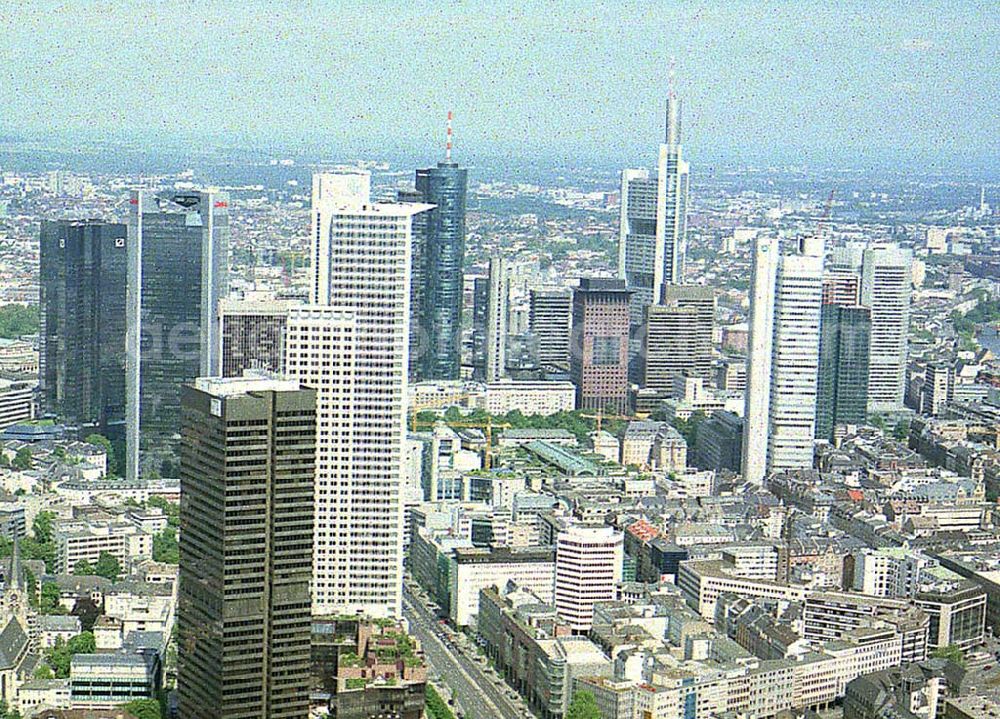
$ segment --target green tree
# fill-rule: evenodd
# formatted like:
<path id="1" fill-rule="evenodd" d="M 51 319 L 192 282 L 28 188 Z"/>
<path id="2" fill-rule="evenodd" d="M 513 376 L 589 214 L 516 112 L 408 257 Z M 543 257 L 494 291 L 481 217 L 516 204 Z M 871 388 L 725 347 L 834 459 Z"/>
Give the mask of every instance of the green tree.
<path id="1" fill-rule="evenodd" d="M 55 513 L 48 511 L 42 511 L 37 514 L 32 525 L 32 532 L 36 541 L 40 543 L 48 543 L 53 541 L 53 521 L 55 517 Z"/>
<path id="2" fill-rule="evenodd" d="M 57 678 L 68 678 L 72 656 L 78 653 L 89 654 L 96 650 L 94 635 L 90 632 L 84 632 L 65 642 L 61 637 L 57 637 L 54 646 L 45 651 L 45 659 Z"/>
<path id="3" fill-rule="evenodd" d="M 594 696 L 591 692 L 584 690 L 574 692 L 572 700 L 565 714 L 565 719 L 601 719 L 601 713 L 596 703 Z"/>
<path id="4" fill-rule="evenodd" d="M 962 649 L 955 645 L 947 645 L 933 650 L 929 655 L 933 658 L 943 658 L 951 661 L 962 667 L 965 667 L 964 653 Z"/>
<path id="5" fill-rule="evenodd" d="M 65 614 L 65 611 L 60 602 L 61 595 L 60 590 L 57 584 L 53 582 L 43 582 L 41 587 L 40 602 L 40 611 L 44 614 Z"/>
<path id="6" fill-rule="evenodd" d="M 33 675 L 35 679 L 47 680 L 55 678 L 52 670 L 47 663 L 39 662 L 35 670 Z"/>
<path id="7" fill-rule="evenodd" d="M 153 539 L 152 557 L 156 561 L 171 564 L 179 564 L 179 547 L 176 535 L 176 529 L 168 525 L 162 532 L 155 535 Z"/>
<path id="8" fill-rule="evenodd" d="M 162 713 L 160 702 L 155 699 L 137 699 L 121 706 L 127 711 L 138 719 L 161 719 Z"/>
<path id="9" fill-rule="evenodd" d="M 108 476 L 120 476 L 120 468 L 118 464 L 118 458 L 113 443 L 106 437 L 97 433 L 92 433 L 85 438 L 86 443 L 103 448 L 106 452 L 107 468 L 107 472 Z"/>
<path id="10" fill-rule="evenodd" d="M 40 542 L 32 537 L 26 537 L 21 539 L 19 544 L 21 555 L 24 559 L 40 561 L 43 561 L 48 572 L 54 571 L 56 556 L 56 547 L 54 542 Z"/>
<path id="11" fill-rule="evenodd" d="M 425 708 L 428 719 L 455 719 L 451 710 L 437 691 L 432 684 L 428 682 L 425 686 Z"/>
<path id="12" fill-rule="evenodd" d="M 19 711 L 15 709 L 11 709 L 5 700 L 0 700 L 0 719 L 21 719 L 21 715 Z"/>
<path id="13" fill-rule="evenodd" d="M 23 335 L 36 334 L 39 330 L 39 308 L 35 306 L 29 306 L 18 304 L 7 304 L 0 307 L 0 337 L 8 339 L 18 338 Z"/>
<path id="14" fill-rule="evenodd" d="M 893 437 L 898 441 L 902 441 L 907 439 L 909 435 L 909 421 L 903 419 L 897 422 L 893 430 Z"/>
<path id="15" fill-rule="evenodd" d="M 30 447 L 26 446 L 18 449 L 12 462 L 13 468 L 20 470 L 30 470 L 33 466 L 33 455 Z"/>
<path id="16" fill-rule="evenodd" d="M 153 495 L 147 501 L 148 506 L 161 509 L 167 517 L 168 524 L 173 527 L 179 527 L 179 505 L 162 497 Z"/>
<path id="17" fill-rule="evenodd" d="M 80 559 L 73 568 L 73 574 L 79 576 L 91 576 L 95 574 L 93 565 L 88 561 L 84 559 Z"/>
<path id="18" fill-rule="evenodd" d="M 117 558 L 108 552 L 102 550 L 94 567 L 94 574 L 105 578 L 113 582 L 117 581 L 121 573 L 121 566 Z"/>

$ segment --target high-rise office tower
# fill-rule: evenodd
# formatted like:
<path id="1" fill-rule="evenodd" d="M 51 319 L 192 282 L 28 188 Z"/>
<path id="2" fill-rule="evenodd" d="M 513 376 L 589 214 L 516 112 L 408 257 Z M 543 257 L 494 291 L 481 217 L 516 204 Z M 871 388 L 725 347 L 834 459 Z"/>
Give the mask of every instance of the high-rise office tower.
<path id="1" fill-rule="evenodd" d="M 491 258 L 489 265 L 489 273 L 484 334 L 485 373 L 483 378 L 487 382 L 494 382 L 506 375 L 506 364 L 509 304 L 509 280 L 507 262 L 498 255 Z"/>
<path id="2" fill-rule="evenodd" d="M 767 471 L 812 468 L 813 464 L 820 334 L 820 319 L 824 254 L 822 238 L 805 238 L 799 241 L 798 252 L 783 256 L 779 262 L 775 292 L 773 355 L 771 365 Z"/>
<path id="3" fill-rule="evenodd" d="M 822 307 L 815 438 L 833 441 L 836 426 L 848 424 L 863 424 L 866 419 L 869 362 L 870 310 L 861 306 L 824 303 Z"/>
<path id="4" fill-rule="evenodd" d="M 645 321 L 645 307 L 660 301 L 663 285 L 681 283 L 683 274 L 683 255 L 686 236 L 689 166 L 682 156 L 680 115 L 681 104 L 672 87 L 667 98 L 665 142 L 660 145 L 656 175 L 652 175 L 648 169 L 627 169 L 622 171 L 619 239 L 619 277 L 625 280 L 627 288 L 633 291 L 631 313 L 632 327 L 639 327 Z"/>
<path id="5" fill-rule="evenodd" d="M 311 576 L 315 442 L 315 395 L 294 382 L 257 378 L 200 378 L 182 388 L 180 554 L 177 621 L 178 641 L 178 691 L 180 716 L 192 719 L 308 718 L 309 712 L 311 615 L 309 585 Z"/>
<path id="6" fill-rule="evenodd" d="M 631 293 L 621 279 L 583 278 L 573 294 L 573 339 L 571 357 L 571 377 L 577 388 L 577 409 L 623 412 L 629 407 L 628 379 L 629 299 Z"/>
<path id="7" fill-rule="evenodd" d="M 672 391 L 674 378 L 682 375 L 708 378 L 712 371 L 712 348 L 716 303 L 714 291 L 711 287 L 671 285 L 663 288 L 662 303 L 648 306 L 643 350 L 644 388 L 667 392 Z"/>
<path id="8" fill-rule="evenodd" d="M 912 251 L 895 246 L 868 247 L 864 250 L 861 271 L 861 304 L 871 309 L 871 331 L 868 394 L 868 412 L 894 412 L 902 410 L 905 390 L 911 293 Z"/>
<path id="9" fill-rule="evenodd" d="M 530 293 L 529 325 L 531 334 L 537 339 L 538 349 L 538 362 L 541 366 L 568 369 L 569 365 L 572 310 L 572 290 L 561 288 L 554 289 L 532 289 Z"/>
<path id="10" fill-rule="evenodd" d="M 488 311 L 490 282 L 488 277 L 474 277 L 473 292 L 472 345 L 472 358 L 473 378 L 482 381 L 486 376 L 486 330 Z"/>
<path id="11" fill-rule="evenodd" d="M 313 298 L 340 316 L 335 322 L 294 333 L 289 329 L 287 373 L 309 370 L 315 380 L 300 379 L 311 387 L 314 380 L 330 383 L 331 405 L 326 419 L 321 402 L 318 442 L 316 513 L 319 518 L 316 531 L 313 606 L 316 613 L 362 612 L 379 615 L 398 615 L 401 609 L 403 512 L 401 498 L 409 335 L 410 261 L 413 216 L 432 208 L 418 203 L 369 203 L 369 180 L 342 182 L 334 175 L 318 175 L 313 182 Z M 306 334 L 335 354 L 325 366 L 303 357 Z M 321 356 L 326 348 L 313 348 Z"/>
<path id="12" fill-rule="evenodd" d="M 427 281 L 426 253 L 427 249 L 427 218 L 430 213 L 424 212 L 414 216 L 412 220 L 409 339 L 408 376 L 411 381 L 419 381 L 422 375 L 424 358 L 429 349 L 429 339 L 424 331 L 423 318 Z M 401 203 L 423 203 L 423 194 L 414 189 L 404 189 L 397 192 L 397 201 Z"/>
<path id="13" fill-rule="evenodd" d="M 272 298 L 224 298 L 218 304 L 221 373 L 222 377 L 238 377 L 247 372 L 280 373 L 284 371 L 284 352 L 289 309 L 303 305 L 300 301 Z"/>
<path id="14" fill-rule="evenodd" d="M 89 221 L 43 221 L 40 234 L 41 382 L 43 411 L 55 414 L 65 423 L 85 427 L 92 427 L 105 434 L 120 436 L 124 431 L 125 412 L 126 258 L 126 225 Z"/>
<path id="15" fill-rule="evenodd" d="M 451 112 L 448 114 L 448 138 L 445 160 L 433 167 L 416 170 L 415 189 L 421 201 L 435 207 L 419 216 L 420 227 L 414 229 L 415 244 L 421 241 L 415 237 L 423 232 L 422 267 L 415 267 L 413 282 L 422 277 L 424 283 L 420 309 L 421 345 L 422 355 L 419 359 L 417 377 L 421 379 L 456 379 L 460 377 L 465 230 L 467 171 L 451 160 Z"/>
<path id="16" fill-rule="evenodd" d="M 753 243 L 751 277 L 747 372 L 746 379 L 742 468 L 744 477 L 747 481 L 761 483 L 766 473 L 767 461 L 767 445 L 774 324 L 774 291 L 780 255 L 780 246 L 777 237 L 759 234 Z"/>
<path id="17" fill-rule="evenodd" d="M 144 464 L 155 464 L 173 454 L 177 436 L 181 384 L 197 377 L 220 374 L 217 303 L 226 294 L 229 238 L 228 194 L 220 192 L 177 191 L 154 192 L 132 191 L 128 227 L 128 268 L 126 364 L 126 412 L 127 476 L 132 480 L 140 475 L 140 448 Z"/>
<path id="18" fill-rule="evenodd" d="M 576 633 L 586 633 L 592 628 L 594 603 L 614 600 L 617 584 L 621 581 L 623 564 L 623 533 L 611 527 L 593 527 L 570 525 L 558 532 L 556 539 L 555 578 L 554 583 L 554 603 L 559 616 Z"/>
<path id="19" fill-rule="evenodd" d="M 750 338 L 742 464 L 745 478 L 752 482 L 761 482 L 768 471 L 812 468 L 816 410 L 820 312 L 822 294 L 823 244 L 820 238 L 802 239 L 796 253 L 781 255 L 775 238 L 759 237 L 755 241 L 751 285 Z"/>

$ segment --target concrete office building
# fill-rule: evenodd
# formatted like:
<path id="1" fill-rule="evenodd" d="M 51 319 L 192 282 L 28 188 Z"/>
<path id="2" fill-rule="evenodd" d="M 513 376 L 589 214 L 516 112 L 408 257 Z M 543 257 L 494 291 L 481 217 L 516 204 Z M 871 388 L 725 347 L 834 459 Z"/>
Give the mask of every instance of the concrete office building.
<path id="1" fill-rule="evenodd" d="M 561 620 L 565 622 L 575 633 L 586 633 L 591 627 L 595 602 L 613 601 L 616 597 L 616 586 L 622 577 L 624 542 L 622 532 L 610 527 L 601 527 L 569 525 L 559 531 L 556 537 L 554 604 Z"/>
<path id="2" fill-rule="evenodd" d="M 247 372 L 281 373 L 285 367 L 283 357 L 289 309 L 303 305 L 297 300 L 225 298 L 219 302 L 221 377 L 238 377 Z"/>
<path id="3" fill-rule="evenodd" d="M 758 234 L 753 246 L 750 292 L 750 306 L 747 372 L 745 398 L 742 470 L 746 480 L 762 484 L 766 472 L 767 462 L 767 445 L 774 324 L 774 291 L 779 261 L 780 246 L 776 237 Z"/>
<path id="4" fill-rule="evenodd" d="M 498 255 L 490 258 L 483 333 L 484 369 L 483 381 L 494 382 L 506 375 L 506 365 L 509 301 L 509 280 L 507 262 Z"/>
<path id="5" fill-rule="evenodd" d="M 228 194 L 220 192 L 177 191 L 155 192 L 140 190 L 131 194 L 127 244 L 128 272 L 126 358 L 126 469 L 128 479 L 137 480 L 143 466 L 158 467 L 164 459 L 172 459 L 177 442 L 181 384 L 199 377 L 220 374 L 217 304 L 227 291 L 229 229 Z"/>
<path id="6" fill-rule="evenodd" d="M 317 614 L 355 613 L 359 611 L 375 616 L 398 616 L 401 610 L 403 513 L 402 500 L 409 333 L 410 265 L 413 217 L 431 208 L 423 203 L 369 203 L 370 178 L 361 174 L 313 176 L 313 301 L 327 308 L 293 310 L 302 322 L 300 330 L 288 333 L 286 373 L 311 387 L 318 384 L 319 400 L 315 554 L 316 566 L 313 584 L 313 609 Z"/>
<path id="7" fill-rule="evenodd" d="M 817 394 L 824 243 L 818 238 L 801 238 L 796 252 L 776 257 L 779 243 L 771 238 L 758 238 L 755 248 L 751 295 L 751 331 L 748 382 L 745 400 L 745 421 L 743 470 L 747 479 L 759 483 L 768 471 L 812 468 Z"/>
<path id="8" fill-rule="evenodd" d="M 669 393 L 673 387 L 673 381 L 677 376 L 709 377 L 711 373 L 714 323 L 716 302 L 714 291 L 711 287 L 668 285 L 662 288 L 661 303 L 648 306 L 643 348 L 644 388 Z"/>
<path id="9" fill-rule="evenodd" d="M 306 719 L 309 715 L 310 647 L 310 583 L 312 564 L 313 494 L 315 451 L 315 393 L 292 382 L 257 378 L 203 379 L 183 388 L 182 407 L 180 571 L 178 589 L 178 691 L 180 715 L 192 719 L 263 717 Z"/>
<path id="10" fill-rule="evenodd" d="M 885 247 L 871 247 L 864 250 L 862 263 L 861 304 L 871 309 L 871 330 L 868 393 L 868 412 L 897 412 L 903 409 L 908 346 L 910 307 L 912 288 L 912 250 L 889 246 Z"/>
<path id="11" fill-rule="evenodd" d="M 590 278 L 582 278 L 573 295 L 573 345 L 571 355 L 571 378 L 577 388 L 577 408 L 589 410 L 610 410 L 621 414 L 628 409 L 628 383 L 629 291 L 621 280 Z"/>
<path id="12" fill-rule="evenodd" d="M 530 331 L 538 341 L 538 362 L 540 366 L 568 369 L 570 359 L 570 343 L 572 323 L 572 292 L 564 287 L 554 289 L 532 289 L 530 293 L 529 325 Z"/>
<path id="13" fill-rule="evenodd" d="M 121 435 L 124 430 L 125 413 L 126 257 L 126 226 L 94 220 L 81 221 L 42 221 L 40 235 L 40 357 L 41 404 L 44 412 L 57 415 L 62 422 L 81 427 L 94 428 L 107 435 Z"/>

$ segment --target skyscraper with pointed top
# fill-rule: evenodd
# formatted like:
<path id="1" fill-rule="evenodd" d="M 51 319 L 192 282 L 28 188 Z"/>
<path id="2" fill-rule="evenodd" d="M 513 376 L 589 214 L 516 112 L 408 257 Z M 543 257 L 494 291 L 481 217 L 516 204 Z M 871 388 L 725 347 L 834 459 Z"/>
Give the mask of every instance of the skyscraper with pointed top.
<path id="1" fill-rule="evenodd" d="M 630 303 L 630 323 L 632 327 L 632 367 L 639 368 L 634 360 L 641 346 L 642 328 L 646 320 L 646 307 L 661 302 L 663 285 L 680 284 L 683 274 L 683 256 L 686 239 L 689 166 L 683 158 L 681 139 L 681 100 L 677 96 L 672 79 L 666 106 L 666 125 L 664 141 L 659 148 L 657 168 L 654 175 L 648 168 L 622 170 L 619 239 L 619 276 L 632 292 Z"/>
<path id="2" fill-rule="evenodd" d="M 413 227 L 414 235 L 411 302 L 410 371 L 412 379 L 458 379 L 460 375 L 466 200 L 468 171 L 452 160 L 452 114 L 449 110 L 445 158 L 434 167 L 418 169 L 415 175 L 415 191 L 400 192 L 399 200 L 435 205 L 434 209 L 420 217 Z"/>

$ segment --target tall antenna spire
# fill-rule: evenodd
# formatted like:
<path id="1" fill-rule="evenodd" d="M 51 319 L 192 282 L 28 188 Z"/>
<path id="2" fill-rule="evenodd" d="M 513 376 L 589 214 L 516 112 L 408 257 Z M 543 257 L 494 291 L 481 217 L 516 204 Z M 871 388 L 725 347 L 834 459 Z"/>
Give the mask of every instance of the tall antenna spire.
<path id="1" fill-rule="evenodd" d="M 680 105 L 680 100 L 677 96 L 676 89 L 675 64 L 675 59 L 672 55 L 669 62 L 668 81 L 668 90 L 666 114 L 666 129 L 665 136 L 666 144 L 672 148 L 680 145 L 681 128 Z"/>
<path id="2" fill-rule="evenodd" d="M 447 114 L 447 123 L 446 154 L 445 160 L 448 164 L 451 162 L 452 140 L 452 120 L 453 114 L 450 109 Z"/>

